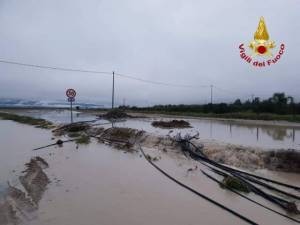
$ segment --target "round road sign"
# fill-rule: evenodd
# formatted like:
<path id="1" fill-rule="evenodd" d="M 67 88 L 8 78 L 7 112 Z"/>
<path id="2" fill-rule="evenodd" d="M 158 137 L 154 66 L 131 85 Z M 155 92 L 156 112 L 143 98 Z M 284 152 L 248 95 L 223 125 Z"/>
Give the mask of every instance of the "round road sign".
<path id="1" fill-rule="evenodd" d="M 67 89 L 66 94 L 66 96 L 70 98 L 74 98 L 76 95 L 76 91 L 73 89 Z"/>

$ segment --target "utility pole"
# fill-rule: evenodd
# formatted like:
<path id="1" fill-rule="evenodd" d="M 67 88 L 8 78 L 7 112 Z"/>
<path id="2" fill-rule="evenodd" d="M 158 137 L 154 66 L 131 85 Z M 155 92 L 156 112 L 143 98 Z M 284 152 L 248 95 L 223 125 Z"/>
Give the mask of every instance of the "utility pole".
<path id="1" fill-rule="evenodd" d="M 254 94 L 251 95 L 252 102 L 253 104 L 254 98 Z"/>
<path id="2" fill-rule="evenodd" d="M 211 106 L 213 102 L 213 85 L 210 85 L 211 91 Z"/>
<path id="3" fill-rule="evenodd" d="M 114 70 L 112 74 L 113 75 L 113 79 L 112 88 L 112 109 L 114 109 L 114 89 L 115 75 Z"/>
<path id="4" fill-rule="evenodd" d="M 73 108 L 72 101 L 73 103 L 72 99 L 70 102 L 71 116 L 71 125 L 73 122 Z"/>

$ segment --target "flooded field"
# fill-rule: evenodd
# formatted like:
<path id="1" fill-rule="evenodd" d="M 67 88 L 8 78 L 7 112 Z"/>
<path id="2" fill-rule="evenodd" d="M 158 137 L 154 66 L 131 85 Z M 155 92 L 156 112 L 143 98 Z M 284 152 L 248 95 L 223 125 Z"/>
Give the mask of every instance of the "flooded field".
<path id="1" fill-rule="evenodd" d="M 199 132 L 200 138 L 208 140 L 215 140 L 219 142 L 229 143 L 250 146 L 266 148 L 285 148 L 283 149 L 291 148 L 300 150 L 300 125 L 291 123 L 287 123 L 284 125 L 275 123 L 260 124 L 259 121 L 254 123 L 251 121 L 242 121 L 242 122 L 230 120 L 206 119 L 187 119 L 191 124 L 193 128 L 179 129 L 172 129 L 174 133 L 181 132 L 182 134 Z M 70 110 L 31 110 L 29 111 L 23 111 L 18 113 L 45 119 L 57 123 L 66 123 L 70 122 Z M 166 129 L 155 128 L 150 124 L 155 120 L 159 120 L 162 118 L 153 117 L 149 116 L 149 118 L 137 119 L 128 119 L 123 122 L 119 122 L 117 126 L 127 127 L 139 129 L 158 134 L 168 134 L 170 130 Z M 87 121 L 96 119 L 95 115 L 87 113 L 74 112 L 74 121 Z M 108 122 L 105 120 L 100 120 L 96 123 L 103 123 Z M 171 117 L 169 118 L 163 118 L 163 120 L 172 119 Z"/>
<path id="2" fill-rule="evenodd" d="M 44 170 L 51 182 L 38 204 L 38 210 L 28 219 L 23 219 L 21 224 L 29 225 L 53 225 L 62 224 L 66 225 L 111 224 L 119 225 L 123 224 L 142 225 L 162 224 L 166 225 L 199 224 L 231 224 L 248 224 L 238 218 L 181 187 L 161 174 L 147 162 L 139 151 L 130 152 L 100 143 L 94 138 L 90 144 L 79 145 L 73 142 L 65 143 L 61 146 L 54 146 L 34 151 L 32 149 L 53 143 L 58 140 L 57 136 L 54 140 L 51 131 L 20 124 L 10 121 L 0 120 L 0 142 L 2 146 L 0 153 L 0 196 L 7 186 L 8 180 L 11 186 L 20 187 L 19 176 L 24 169 L 24 165 L 34 156 L 39 156 L 47 161 L 50 167 Z M 221 203 L 239 213 L 260 224 L 297 224 L 289 220 L 260 207 L 220 187 L 202 174 L 201 170 L 207 171 L 206 167 L 183 155 L 173 151 L 164 151 L 155 147 L 145 147 L 144 151 L 148 154 L 159 159 L 156 163 L 171 175 L 185 184 Z M 200 138 L 223 142 L 270 148 L 296 148 L 299 132 L 298 128 L 259 126 L 257 139 L 257 128 L 220 121 L 188 119 L 193 128 L 179 129 L 172 129 L 174 133 L 200 133 Z M 115 123 L 113 126 L 137 128 L 156 135 L 165 135 L 170 134 L 170 129 L 155 128 L 150 125 L 154 118 L 128 119 L 123 122 Z M 264 169 L 254 171 L 259 175 L 300 186 L 300 174 L 271 171 Z M 64 123 L 68 122 L 69 111 L 56 111 L 48 113 L 34 111 L 25 113 L 59 123 Z M 249 197 L 275 210 L 285 214 L 284 210 L 257 196 L 250 192 Z M 88 114 L 78 114 L 77 121 L 94 120 L 95 116 Z M 285 131 L 281 135 L 273 134 L 277 128 Z M 101 124 L 108 121 L 100 120 L 92 124 Z M 294 133 L 291 141 L 290 132 Z M 59 138 L 67 140 L 67 136 Z M 108 128 L 111 124 L 102 126 Z"/>

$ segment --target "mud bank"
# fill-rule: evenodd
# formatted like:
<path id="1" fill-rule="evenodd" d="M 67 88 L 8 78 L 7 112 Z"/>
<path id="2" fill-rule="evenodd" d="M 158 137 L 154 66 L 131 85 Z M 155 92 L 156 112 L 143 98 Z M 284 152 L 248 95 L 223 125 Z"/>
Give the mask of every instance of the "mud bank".
<path id="1" fill-rule="evenodd" d="M 114 109 L 114 110 L 109 111 L 106 113 L 101 114 L 97 115 L 98 117 L 99 118 L 109 120 L 114 120 L 130 118 L 134 118 L 134 117 L 128 114 L 123 111 L 118 109 Z"/>
<path id="2" fill-rule="evenodd" d="M 153 121 L 152 124 L 153 127 L 165 128 L 166 129 L 183 128 L 191 128 L 191 126 L 189 122 L 182 120 L 172 120 L 170 121 Z"/>
<path id="3" fill-rule="evenodd" d="M 16 122 L 25 124 L 30 125 L 32 125 L 38 128 L 49 129 L 53 128 L 54 126 L 52 123 L 46 120 L 42 119 L 35 118 L 27 116 L 20 115 L 3 112 L 0 112 L 0 119 L 7 120 L 15 121 Z"/>
<path id="4" fill-rule="evenodd" d="M 300 151 L 289 149 L 263 149 L 230 144 L 224 144 L 212 141 L 204 141 L 199 139 L 192 142 L 199 146 L 203 146 L 203 152 L 208 158 L 217 162 L 233 166 L 252 170 L 259 169 L 264 169 L 287 172 L 300 172 Z M 59 135 L 66 135 L 70 136 L 70 134 L 87 135 L 97 139 L 103 143 L 109 144 L 115 147 L 124 149 L 128 151 L 135 151 L 139 145 L 150 148 L 155 148 L 162 151 L 174 151 L 181 155 L 182 153 L 178 144 L 170 134 L 165 136 L 161 135 L 157 135 L 140 130 L 131 128 L 119 127 L 114 127 L 106 129 L 102 127 L 95 127 L 82 123 L 78 123 L 76 124 L 66 125 L 54 130 L 54 134 Z M 161 124 L 162 123 L 168 123 L 168 121 L 153 121 Z M 173 120 L 169 122 L 173 124 Z M 184 123 L 184 126 L 188 125 Z M 180 122 L 181 126 L 183 123 Z"/>
<path id="5" fill-rule="evenodd" d="M 203 149 L 204 154 L 209 158 L 217 162 L 233 166 L 252 170 L 259 169 L 266 169 L 275 171 L 292 172 L 300 173 L 300 152 L 296 150 L 292 149 L 270 149 L 268 150 L 259 148 L 255 148 L 237 145 L 228 144 L 224 144 L 211 141 L 204 141 L 202 142 L 198 140 L 194 144 L 203 144 L 204 148 Z"/>
<path id="6" fill-rule="evenodd" d="M 35 216 L 34 214 L 38 208 L 38 204 L 42 197 L 50 181 L 47 176 L 43 170 L 47 168 L 48 164 L 45 160 L 40 157 L 35 157 L 30 160 L 30 162 L 25 164 L 26 170 L 22 172 L 26 175 L 19 176 L 19 180 L 22 187 L 18 188 L 10 185 L 6 188 L 3 194 L 0 198 L 0 225 L 12 225 L 18 224 L 32 220 Z"/>
<path id="7" fill-rule="evenodd" d="M 212 142 L 208 142 L 197 140 L 193 142 L 199 146 L 203 146 L 203 152 L 208 158 L 217 162 L 241 168 L 253 170 L 258 169 L 264 169 L 287 172 L 300 172 L 300 152 L 292 149 L 284 150 L 285 149 L 268 150 L 235 145 L 223 144 Z M 170 151 L 182 154 L 180 147 L 173 137 L 169 136 L 162 136 L 156 135 L 135 129 L 125 128 L 110 128 L 104 131 L 97 137 L 102 141 L 120 148 L 124 148 L 133 150 L 138 148 L 137 143 L 143 147 L 153 148 L 165 152 Z"/>

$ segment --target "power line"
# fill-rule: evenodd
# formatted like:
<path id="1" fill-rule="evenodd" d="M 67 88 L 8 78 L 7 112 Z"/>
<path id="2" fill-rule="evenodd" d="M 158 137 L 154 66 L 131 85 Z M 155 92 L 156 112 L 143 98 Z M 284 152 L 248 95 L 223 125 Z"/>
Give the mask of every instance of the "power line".
<path id="1" fill-rule="evenodd" d="M 0 63 L 10 64 L 13 65 L 29 67 L 41 69 L 56 70 L 68 72 L 78 72 L 85 73 L 102 74 L 111 75 L 112 73 L 113 72 L 99 71 L 94 70 L 78 69 L 70 68 L 58 67 L 41 65 L 35 64 L 31 64 L 13 61 L 3 60 L 0 59 Z M 169 86 L 173 87 L 190 88 L 204 88 L 211 87 L 208 85 L 196 85 L 198 86 L 192 85 L 183 85 L 168 83 L 157 81 L 150 80 L 139 78 L 138 77 L 126 74 L 114 73 L 114 75 L 124 78 L 135 80 L 146 83 L 152 83 L 150 84 Z"/>
<path id="2" fill-rule="evenodd" d="M 139 81 L 147 83 L 150 83 L 158 85 L 170 86 L 175 87 L 192 88 L 198 88 L 203 87 L 207 88 L 211 86 L 207 85 L 196 85 L 198 86 L 192 85 L 182 85 L 167 83 L 158 81 L 154 81 L 140 78 L 130 75 L 125 74 L 115 73 L 115 75 L 119 75 L 118 76 Z"/>
<path id="3" fill-rule="evenodd" d="M 48 66 L 34 64 L 30 64 L 18 62 L 12 61 L 0 60 L 0 63 L 10 64 L 15 65 L 29 67 L 37 68 L 42 69 L 54 70 L 58 70 L 68 72 L 76 72 L 89 73 L 106 74 L 111 74 L 111 72 L 98 71 L 90 70 L 79 69 L 67 68 L 58 67 Z"/>

